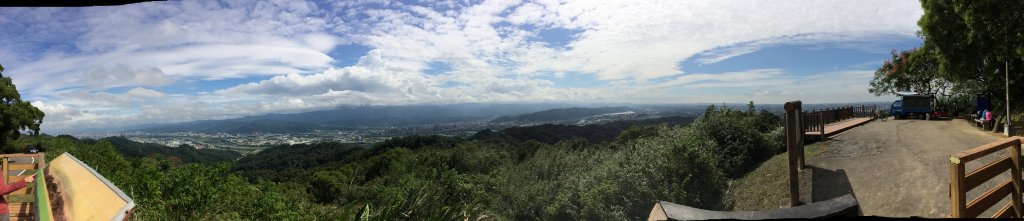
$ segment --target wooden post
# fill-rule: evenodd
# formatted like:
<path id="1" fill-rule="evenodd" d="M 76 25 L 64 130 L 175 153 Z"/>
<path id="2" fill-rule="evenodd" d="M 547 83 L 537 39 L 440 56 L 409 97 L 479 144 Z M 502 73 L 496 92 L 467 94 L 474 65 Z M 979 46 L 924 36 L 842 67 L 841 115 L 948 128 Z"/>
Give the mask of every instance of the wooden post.
<path id="1" fill-rule="evenodd" d="M 818 126 L 819 127 L 820 137 L 821 141 L 825 141 L 826 137 L 825 136 L 825 132 L 824 128 L 825 128 L 826 121 L 822 120 Z M 824 115 L 824 112 L 821 114 Z M 821 117 L 824 118 L 824 116 Z"/>
<path id="2" fill-rule="evenodd" d="M 798 165 L 801 170 L 804 168 L 804 152 L 803 150 L 805 139 L 804 140 L 805 128 L 803 127 L 805 119 L 804 116 L 804 112 L 802 111 L 802 107 L 798 107 L 797 113 L 799 114 L 798 121 L 799 119 L 798 125 L 801 125 L 797 134 L 798 134 L 798 144 L 796 144 L 800 147 L 801 151 L 800 150 L 801 155 L 799 161 L 799 165 Z"/>
<path id="3" fill-rule="evenodd" d="M 830 122 L 831 122 L 832 115 L 832 111 L 833 112 L 831 108 L 826 108 L 825 112 L 824 113 L 824 118 L 823 123 L 826 124 Z"/>
<path id="4" fill-rule="evenodd" d="M 1022 198 L 1021 193 L 1022 189 L 1021 172 L 1021 167 L 1022 165 L 1020 160 L 1021 150 L 1021 145 L 1019 141 L 1018 143 L 1010 147 L 1010 152 L 1013 165 L 1011 169 L 1012 175 L 1012 180 L 1014 191 L 1012 191 L 1011 200 L 1015 214 L 1017 218 L 1022 218 L 1022 212 L 1021 208 L 1022 202 Z"/>
<path id="5" fill-rule="evenodd" d="M 966 210 L 966 191 L 964 190 L 965 182 L 965 168 L 958 158 L 951 157 L 950 170 L 950 179 L 951 215 L 952 218 L 966 218 L 964 217 Z"/>
<path id="6" fill-rule="evenodd" d="M 802 131 L 799 131 L 800 127 L 798 125 L 799 121 L 798 119 L 801 103 L 800 101 L 792 101 L 785 103 L 784 107 L 785 111 L 785 122 L 786 144 L 788 157 L 789 177 L 790 207 L 794 207 L 798 205 L 800 196 L 799 192 L 798 161 L 799 156 L 798 152 L 802 152 L 802 148 L 798 147 L 800 143 L 797 139 L 801 137 Z"/>
<path id="7" fill-rule="evenodd" d="M 2 170 L 3 181 L 5 185 L 9 184 L 8 182 L 9 178 L 8 175 L 8 170 L 9 158 L 5 157 L 2 157 L 2 168 L 0 168 L 0 170 Z"/>
<path id="8" fill-rule="evenodd" d="M 836 115 L 836 108 L 830 108 L 830 111 L 828 113 L 829 118 L 827 122 L 827 123 L 831 123 L 835 121 Z"/>

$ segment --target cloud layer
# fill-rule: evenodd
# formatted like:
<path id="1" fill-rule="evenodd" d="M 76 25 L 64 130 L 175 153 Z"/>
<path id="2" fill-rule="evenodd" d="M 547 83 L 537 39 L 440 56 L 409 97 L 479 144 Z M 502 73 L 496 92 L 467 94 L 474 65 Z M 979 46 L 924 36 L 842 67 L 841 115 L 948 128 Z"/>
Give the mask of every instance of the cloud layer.
<path id="1" fill-rule="evenodd" d="M 110 128 L 142 124 L 228 118 L 269 113 L 308 111 L 346 105 L 384 105 L 422 103 L 571 101 L 576 102 L 655 102 L 659 103 L 722 102 L 779 102 L 796 98 L 836 102 L 872 99 L 866 92 L 867 70 L 848 69 L 819 73 L 792 73 L 785 67 L 768 66 L 720 73 L 690 73 L 682 61 L 697 58 L 699 65 L 712 64 L 780 44 L 847 44 L 855 48 L 870 48 L 864 42 L 887 36 L 913 37 L 921 10 L 917 1 L 534 1 L 497 0 L 478 2 L 446 1 L 418 4 L 380 1 L 305 2 L 299 1 L 195 1 L 143 3 L 117 7 L 0 9 L 0 25 L 11 29 L 0 34 L 0 60 L 25 96 L 47 113 L 43 131 L 58 132 L 84 128 Z M 604 84 L 600 87 L 561 87 L 566 72 L 590 76 Z M 796 92 L 804 85 L 829 85 L 829 97 Z M 361 58 L 355 63 L 340 63 L 338 54 L 360 53 Z M 360 46 L 367 51 L 347 51 L 338 46 Z M 207 83 L 205 87 L 193 88 L 196 82 Z"/>

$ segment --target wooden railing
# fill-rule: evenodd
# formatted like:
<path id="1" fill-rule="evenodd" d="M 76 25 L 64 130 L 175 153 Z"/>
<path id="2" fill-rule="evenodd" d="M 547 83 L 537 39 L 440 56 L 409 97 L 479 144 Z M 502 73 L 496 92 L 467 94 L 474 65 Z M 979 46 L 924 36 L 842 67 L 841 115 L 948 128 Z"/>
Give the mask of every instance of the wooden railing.
<path id="1" fill-rule="evenodd" d="M 993 218 L 1022 217 L 1021 199 L 1021 137 L 1015 136 L 953 154 L 950 159 L 950 183 L 951 217 L 958 218 L 972 218 L 977 217 L 995 205 L 1007 196 L 1011 195 L 1011 202 L 1003 206 L 994 213 Z M 1009 170 L 1011 174 L 1010 179 L 1003 181 L 977 198 L 968 201 L 967 193 L 971 190 L 1004 173 Z M 1006 156 L 1002 157 L 968 173 L 964 170 L 967 163 L 1004 149 L 1009 149 Z"/>
<path id="2" fill-rule="evenodd" d="M 36 180 L 32 183 L 27 183 L 25 188 L 12 192 L 7 196 L 27 196 L 20 199 L 28 198 L 34 200 L 33 202 L 10 203 L 9 208 L 11 213 L 10 220 L 43 220 L 47 221 L 52 219 L 52 213 L 49 202 L 50 202 L 43 172 L 45 165 L 45 153 L 38 153 L 36 154 L 4 154 L 0 155 L 0 160 L 2 160 L 2 172 L 3 182 L 10 184 L 11 183 L 29 176 L 34 176 Z M 34 163 L 11 163 L 11 157 L 34 159 Z M 20 174 L 12 176 L 9 172 L 12 171 L 25 171 Z M 21 175 L 26 173 L 31 175 Z M 32 170 L 34 172 L 26 172 Z"/>
<path id="3" fill-rule="evenodd" d="M 871 106 L 862 105 L 860 106 L 848 106 L 836 108 L 819 109 L 819 110 L 807 112 L 802 111 L 800 112 L 801 126 L 804 132 L 816 132 L 821 133 L 822 139 L 824 139 L 825 133 L 825 126 L 828 124 L 837 122 L 857 117 L 873 117 L 878 107 L 873 105 Z"/>

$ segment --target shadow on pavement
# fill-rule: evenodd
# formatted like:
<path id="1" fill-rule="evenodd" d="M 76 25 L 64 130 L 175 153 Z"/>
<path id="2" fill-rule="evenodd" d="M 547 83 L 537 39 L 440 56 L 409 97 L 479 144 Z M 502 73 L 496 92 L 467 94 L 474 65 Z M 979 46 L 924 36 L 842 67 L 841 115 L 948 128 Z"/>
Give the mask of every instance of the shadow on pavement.
<path id="1" fill-rule="evenodd" d="M 812 177 L 811 198 L 812 202 L 819 202 L 832 199 L 847 194 L 851 194 L 856 199 L 856 195 L 853 190 L 846 172 L 842 169 L 838 169 L 834 171 L 813 166 L 807 164 L 806 169 L 811 169 Z"/>

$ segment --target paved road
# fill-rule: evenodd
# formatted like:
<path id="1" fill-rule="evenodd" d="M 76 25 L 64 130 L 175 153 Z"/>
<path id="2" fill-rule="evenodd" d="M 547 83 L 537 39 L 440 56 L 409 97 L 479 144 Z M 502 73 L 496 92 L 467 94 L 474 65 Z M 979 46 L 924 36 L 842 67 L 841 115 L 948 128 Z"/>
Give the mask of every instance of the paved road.
<path id="1" fill-rule="evenodd" d="M 807 160 L 813 172 L 813 184 L 812 197 L 817 201 L 852 191 L 861 204 L 864 215 L 873 215 L 893 217 L 945 217 L 950 211 L 948 192 L 949 170 L 949 158 L 953 153 L 1001 139 L 999 135 L 979 130 L 963 120 L 890 120 L 884 122 L 877 121 L 852 129 L 837 136 L 829 142 L 825 150 L 820 156 Z M 981 163 L 977 165 L 967 164 L 968 170 L 979 167 Z M 989 161 L 997 159 L 993 156 L 981 160 Z M 991 188 L 992 184 L 988 184 L 986 188 Z"/>
<path id="2" fill-rule="evenodd" d="M 36 163 L 36 159 L 32 157 L 12 157 L 9 161 L 9 163 L 21 163 L 19 164 L 28 163 Z M 9 171 L 9 176 L 18 176 L 23 175 L 29 171 L 25 170 L 15 170 L 13 171 Z"/>

